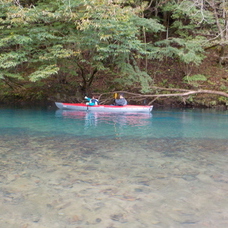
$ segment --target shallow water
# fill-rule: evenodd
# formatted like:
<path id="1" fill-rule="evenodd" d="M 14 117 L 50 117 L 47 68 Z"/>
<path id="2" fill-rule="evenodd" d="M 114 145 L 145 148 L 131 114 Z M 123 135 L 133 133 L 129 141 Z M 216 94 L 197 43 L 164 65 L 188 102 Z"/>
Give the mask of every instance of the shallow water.
<path id="1" fill-rule="evenodd" d="M 80 228 L 84 227 L 99 228 L 151 228 L 155 227 L 192 228 L 204 227 L 219 228 L 228 227 L 228 113 L 207 110 L 163 111 L 153 111 L 153 115 L 145 114 L 119 114 L 50 111 L 42 110 L 0 109 L 0 193 L 1 197 L 0 218 L 0 227 L 9 228 Z"/>

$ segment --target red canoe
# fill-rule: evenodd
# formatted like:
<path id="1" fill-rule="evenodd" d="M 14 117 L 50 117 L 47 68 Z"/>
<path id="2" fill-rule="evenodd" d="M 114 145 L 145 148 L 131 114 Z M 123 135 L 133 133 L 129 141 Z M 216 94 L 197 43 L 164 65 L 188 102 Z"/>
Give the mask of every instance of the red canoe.
<path id="1" fill-rule="evenodd" d="M 139 113 L 152 112 L 153 106 L 132 105 L 119 106 L 109 105 L 97 105 L 91 106 L 81 103 L 65 103 L 55 102 L 56 106 L 60 109 L 71 110 L 86 111 L 90 111 L 109 112 L 132 112 Z"/>

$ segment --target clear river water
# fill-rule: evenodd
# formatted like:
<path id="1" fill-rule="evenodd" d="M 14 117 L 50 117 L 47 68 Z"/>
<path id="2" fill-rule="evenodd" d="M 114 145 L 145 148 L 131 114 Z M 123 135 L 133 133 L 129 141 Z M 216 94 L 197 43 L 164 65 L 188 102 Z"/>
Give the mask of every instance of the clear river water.
<path id="1" fill-rule="evenodd" d="M 32 108 L 25 109 L 1 107 L 0 113 L 0 227 L 9 228 L 204 228 L 228 228 L 228 111 L 219 111 L 204 109 L 170 110 L 153 110 L 152 114 L 106 113 L 52 110 Z"/>

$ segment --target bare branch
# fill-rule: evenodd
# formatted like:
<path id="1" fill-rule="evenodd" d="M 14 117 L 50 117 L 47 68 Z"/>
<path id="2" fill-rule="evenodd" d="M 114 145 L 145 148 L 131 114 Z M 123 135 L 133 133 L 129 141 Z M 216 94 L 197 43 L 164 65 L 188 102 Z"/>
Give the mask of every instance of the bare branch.
<path id="1" fill-rule="evenodd" d="M 129 96 L 127 97 L 133 100 L 136 100 L 148 98 L 154 98 L 153 100 L 148 103 L 151 104 L 156 100 L 161 97 L 185 97 L 196 94 L 212 94 L 227 97 L 228 99 L 228 93 L 222 91 L 206 90 L 191 90 L 175 88 L 169 88 L 155 87 L 151 87 L 154 89 L 162 91 L 167 91 L 176 92 L 178 93 L 174 93 L 162 94 L 163 93 L 157 94 L 141 94 L 124 91 L 117 91 L 106 93 L 100 94 L 99 99 L 103 96 L 106 95 L 108 95 L 116 93 L 123 93 Z M 107 98 L 101 103 L 104 103 L 111 100 L 111 98 Z"/>

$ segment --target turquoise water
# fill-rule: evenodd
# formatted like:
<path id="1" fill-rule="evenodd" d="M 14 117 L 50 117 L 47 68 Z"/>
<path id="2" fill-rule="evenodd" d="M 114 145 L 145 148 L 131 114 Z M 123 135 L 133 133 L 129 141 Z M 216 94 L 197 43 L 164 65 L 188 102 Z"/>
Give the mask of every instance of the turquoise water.
<path id="1" fill-rule="evenodd" d="M 207 138 L 216 139 L 228 139 L 228 111 L 218 112 L 207 110 L 166 111 L 154 111 L 152 115 L 148 113 L 142 114 L 132 114 L 122 113 L 118 114 L 114 113 L 85 112 L 69 111 L 50 111 L 38 110 L 2 109 L 0 117 L 0 134 L 19 134 L 17 133 L 36 135 L 70 135 L 92 137 L 115 137 L 117 134 L 119 137 L 142 138 Z"/>
<path id="2" fill-rule="evenodd" d="M 228 111 L 200 110 L 154 110 L 152 114 L 123 114 L 63 111 L 57 110 L 0 108 L 0 227 L 9 228 L 179 228 L 224 228 L 228 226 Z"/>

